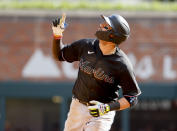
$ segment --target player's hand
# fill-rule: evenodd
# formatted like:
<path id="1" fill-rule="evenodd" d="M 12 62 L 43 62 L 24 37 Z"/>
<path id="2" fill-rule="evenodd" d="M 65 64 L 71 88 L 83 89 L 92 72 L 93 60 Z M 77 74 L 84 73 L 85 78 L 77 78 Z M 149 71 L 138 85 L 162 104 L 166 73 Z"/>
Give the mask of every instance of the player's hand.
<path id="1" fill-rule="evenodd" d="M 88 106 L 89 112 L 93 117 L 98 117 L 103 115 L 109 112 L 110 110 L 110 106 L 107 104 L 106 104 L 96 101 L 95 102 L 94 100 L 89 102 L 90 104 L 90 106 Z"/>
<path id="2" fill-rule="evenodd" d="M 66 16 L 65 14 L 62 14 L 62 18 L 60 20 L 60 18 L 53 20 L 52 25 L 53 34 L 55 39 L 61 39 L 63 35 L 64 34 L 62 34 L 65 29 L 67 25 L 65 22 Z"/>

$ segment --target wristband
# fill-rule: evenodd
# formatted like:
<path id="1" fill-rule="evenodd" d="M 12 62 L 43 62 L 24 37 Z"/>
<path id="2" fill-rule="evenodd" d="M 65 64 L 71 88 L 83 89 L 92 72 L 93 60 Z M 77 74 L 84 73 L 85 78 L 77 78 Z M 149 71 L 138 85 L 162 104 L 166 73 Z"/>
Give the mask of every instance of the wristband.
<path id="1" fill-rule="evenodd" d="M 52 35 L 55 37 L 53 38 L 57 40 L 62 38 L 62 36 L 60 35 Z"/>
<path id="2" fill-rule="evenodd" d="M 116 110 L 120 110 L 120 104 L 117 100 L 116 102 L 110 103 L 107 104 L 110 106 L 110 111 Z"/>

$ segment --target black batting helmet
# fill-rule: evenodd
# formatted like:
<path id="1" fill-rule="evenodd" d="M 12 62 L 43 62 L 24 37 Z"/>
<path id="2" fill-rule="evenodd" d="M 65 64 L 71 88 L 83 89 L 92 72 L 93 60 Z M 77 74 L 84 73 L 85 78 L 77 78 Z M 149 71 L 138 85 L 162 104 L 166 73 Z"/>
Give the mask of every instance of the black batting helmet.
<path id="1" fill-rule="evenodd" d="M 130 29 L 129 25 L 125 19 L 122 16 L 114 14 L 112 15 L 108 17 L 107 17 L 103 15 L 100 16 L 113 28 L 111 30 L 103 31 L 97 31 L 95 35 L 98 37 L 96 38 L 103 40 L 111 42 L 118 44 L 122 43 L 124 41 L 129 37 L 130 33 Z"/>

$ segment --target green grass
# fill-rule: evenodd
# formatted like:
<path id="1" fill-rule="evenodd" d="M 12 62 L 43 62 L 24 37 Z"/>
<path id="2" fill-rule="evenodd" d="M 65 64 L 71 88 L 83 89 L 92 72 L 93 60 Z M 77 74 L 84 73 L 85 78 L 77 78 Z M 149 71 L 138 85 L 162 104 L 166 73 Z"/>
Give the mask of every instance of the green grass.
<path id="1" fill-rule="evenodd" d="M 78 3 L 64 1 L 59 3 L 59 2 L 54 3 L 50 2 L 40 1 L 32 2 L 34 1 L 18 2 L 19 1 L 6 2 L 0 1 L 0 9 L 50 9 L 57 10 L 55 9 L 64 10 L 78 10 L 82 9 L 91 10 L 117 10 L 136 11 L 177 11 L 177 3 L 162 3 L 158 2 L 146 3 L 142 3 L 134 5 L 129 4 L 115 3 L 114 4 L 110 2 L 91 2 L 93 3 L 84 0 Z"/>

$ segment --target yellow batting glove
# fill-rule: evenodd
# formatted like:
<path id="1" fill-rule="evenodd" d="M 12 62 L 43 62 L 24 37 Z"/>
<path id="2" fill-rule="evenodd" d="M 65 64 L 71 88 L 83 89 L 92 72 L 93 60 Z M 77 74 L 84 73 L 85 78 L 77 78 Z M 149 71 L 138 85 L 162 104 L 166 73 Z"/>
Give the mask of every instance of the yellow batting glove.
<path id="1" fill-rule="evenodd" d="M 53 20 L 52 25 L 53 34 L 55 39 L 61 39 L 63 35 L 64 34 L 62 34 L 65 29 L 67 25 L 65 22 L 66 16 L 65 14 L 62 14 L 62 18 L 60 20 L 60 18 Z"/>
<path id="2" fill-rule="evenodd" d="M 110 106 L 107 104 L 102 103 L 98 101 L 93 100 L 93 101 L 88 102 L 90 103 L 90 106 L 88 106 L 89 112 L 93 117 L 98 117 L 103 115 L 109 112 L 110 110 Z"/>

